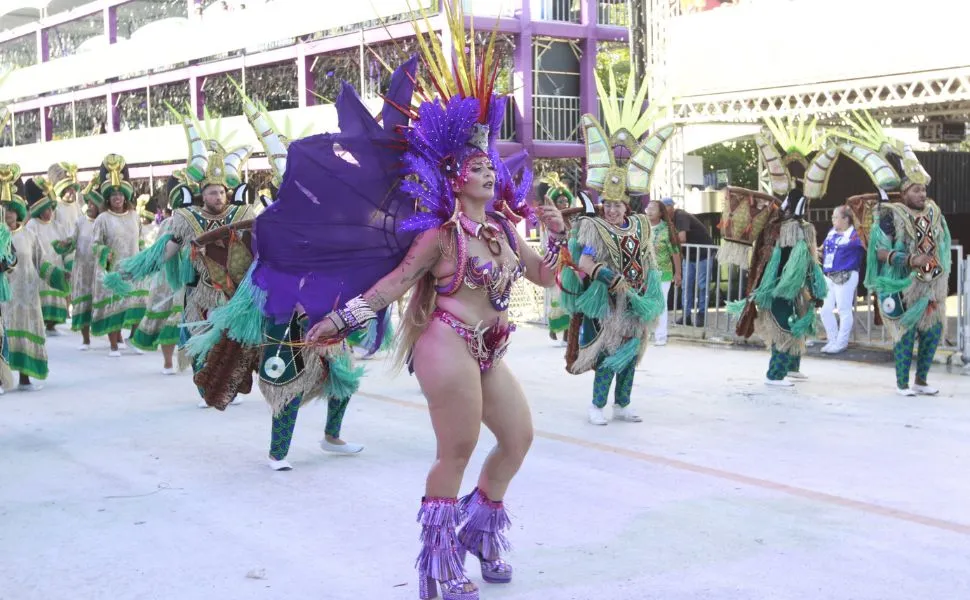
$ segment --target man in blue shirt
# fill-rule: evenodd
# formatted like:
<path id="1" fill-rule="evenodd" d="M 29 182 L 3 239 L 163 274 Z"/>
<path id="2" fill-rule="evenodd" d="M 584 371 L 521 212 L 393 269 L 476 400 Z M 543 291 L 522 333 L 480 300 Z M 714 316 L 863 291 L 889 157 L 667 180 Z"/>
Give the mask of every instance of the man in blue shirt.
<path id="1" fill-rule="evenodd" d="M 859 279 L 859 273 L 865 253 L 860 237 L 853 225 L 851 211 L 845 206 L 839 206 L 833 212 L 832 220 L 833 226 L 823 243 L 823 269 L 828 287 L 828 292 L 821 310 L 821 316 L 826 333 L 827 343 L 820 352 L 829 354 L 836 354 L 844 351 L 847 347 L 853 324 L 853 306 Z M 839 318 L 837 323 L 833 310 L 838 310 Z"/>

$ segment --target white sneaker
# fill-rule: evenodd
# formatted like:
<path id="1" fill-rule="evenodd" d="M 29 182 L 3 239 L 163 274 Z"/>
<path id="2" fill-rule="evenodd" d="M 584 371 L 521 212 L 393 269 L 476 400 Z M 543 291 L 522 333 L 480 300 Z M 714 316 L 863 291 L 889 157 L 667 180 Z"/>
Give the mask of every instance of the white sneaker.
<path id="1" fill-rule="evenodd" d="M 243 399 L 242 399 L 237 396 L 230 403 L 230 405 L 236 405 L 236 406 L 240 405 L 244 403 Z"/>
<path id="2" fill-rule="evenodd" d="M 268 464 L 271 469 L 275 471 L 287 471 L 292 470 L 292 466 L 286 459 L 280 460 L 276 460 L 271 458 L 268 460 Z"/>
<path id="3" fill-rule="evenodd" d="M 175 375 L 177 374 L 177 370 L 173 367 L 171 368 L 163 368 L 161 372 L 164 375 Z"/>
<path id="4" fill-rule="evenodd" d="M 203 399 L 198 402 L 196 406 L 201 409 L 205 409 L 209 408 L 209 406 L 204 399 Z"/>
<path id="5" fill-rule="evenodd" d="M 665 339 L 661 339 L 663 340 L 657 340 L 654 342 L 654 346 L 663 346 L 667 345 L 667 340 Z"/>
<path id="6" fill-rule="evenodd" d="M 39 391 L 43 389 L 43 384 L 37 383 L 32 383 L 28 384 L 19 384 L 17 389 L 20 391 L 30 392 L 34 392 Z"/>
<path id="7" fill-rule="evenodd" d="M 918 395 L 937 395 L 939 392 L 939 390 L 928 385 L 914 384 L 911 389 Z"/>
<path id="8" fill-rule="evenodd" d="M 794 387 L 794 382 L 787 380 L 777 380 L 765 379 L 765 385 L 769 386 L 778 387 Z"/>
<path id="9" fill-rule="evenodd" d="M 144 355 L 144 351 L 134 346 L 131 346 L 131 349 L 135 355 Z"/>
<path id="10" fill-rule="evenodd" d="M 827 354 L 833 353 L 833 344 L 829 343 L 825 345 L 820 349 L 820 353 Z"/>
<path id="11" fill-rule="evenodd" d="M 321 449 L 328 452 L 339 454 L 355 454 L 359 453 L 364 449 L 363 445 L 352 443 L 334 444 L 324 439 L 320 442 Z"/>
<path id="12" fill-rule="evenodd" d="M 612 415 L 613 420 L 629 422 L 642 422 L 642 418 L 635 414 L 630 406 L 624 407 L 614 404 Z"/>
<path id="13" fill-rule="evenodd" d="M 121 357 L 121 353 L 119 348 L 119 350 L 110 350 L 108 356 L 111 357 Z"/>
<path id="14" fill-rule="evenodd" d="M 59 332 L 56 328 L 49 330 L 45 330 L 46 336 L 51 337 L 57 337 L 62 335 L 60 331 Z"/>
<path id="15" fill-rule="evenodd" d="M 79 351 L 89 351 L 90 349 L 90 344 L 86 344 L 82 343 L 78 348 Z"/>
<path id="16" fill-rule="evenodd" d="M 125 341 L 120 341 L 118 345 L 118 349 L 120 350 L 124 350 L 128 348 L 128 346 Z"/>
<path id="17" fill-rule="evenodd" d="M 602 426 L 608 424 L 608 421 L 603 413 L 603 409 L 595 406 L 591 406 L 588 411 L 588 418 L 590 423 L 594 425 L 598 425 Z"/>
<path id="18" fill-rule="evenodd" d="M 896 393 L 901 396 L 908 397 L 914 397 L 918 394 L 911 388 L 897 388 Z"/>
<path id="19" fill-rule="evenodd" d="M 788 373 L 787 377 L 794 381 L 804 381 L 808 379 L 808 376 L 798 371 L 794 371 Z"/>

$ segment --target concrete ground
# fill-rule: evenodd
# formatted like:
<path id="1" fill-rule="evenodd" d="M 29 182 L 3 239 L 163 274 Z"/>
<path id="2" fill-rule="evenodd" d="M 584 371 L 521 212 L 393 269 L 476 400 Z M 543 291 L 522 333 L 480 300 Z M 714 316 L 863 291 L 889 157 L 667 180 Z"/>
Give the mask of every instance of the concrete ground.
<path id="1" fill-rule="evenodd" d="M 943 390 L 939 397 L 896 397 L 891 366 L 806 358 L 802 370 L 812 378 L 791 391 L 765 388 L 766 353 L 676 343 L 649 350 L 637 377 L 634 402 L 645 422 L 594 427 L 585 422 L 592 377 L 565 374 L 561 350 L 539 329 L 522 327 L 508 357 L 532 403 L 537 433 L 535 444 L 506 501 L 513 515 L 515 582 L 483 589 L 483 599 L 932 600 L 970 596 L 970 378 L 935 370 L 930 381 Z M 43 391 L 0 396 L 0 600 L 416 599 L 417 509 L 435 446 L 422 396 L 413 377 L 387 375 L 382 361 L 367 362 L 368 376 L 345 418 L 344 438 L 368 445 L 355 457 L 324 455 L 317 446 L 325 413 L 323 404 L 304 408 L 290 455 L 294 471 L 274 473 L 265 465 L 270 413 L 257 392 L 224 413 L 200 409 L 189 376 L 163 377 L 159 354 L 109 359 L 103 343 L 87 354 L 76 352 L 76 336 L 49 338 L 52 374 Z M 492 437 L 485 432 L 465 482 L 469 490 Z"/>

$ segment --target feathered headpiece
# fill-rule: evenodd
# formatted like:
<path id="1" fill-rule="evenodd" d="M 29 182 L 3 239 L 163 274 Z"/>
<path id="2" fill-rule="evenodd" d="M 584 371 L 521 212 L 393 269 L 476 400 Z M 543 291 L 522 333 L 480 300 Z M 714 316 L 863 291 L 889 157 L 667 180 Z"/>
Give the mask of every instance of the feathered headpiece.
<path id="1" fill-rule="evenodd" d="M 649 129 L 656 117 L 657 111 L 653 109 L 642 110 L 648 89 L 645 81 L 638 90 L 632 78 L 628 81 L 624 99 L 621 106 L 614 76 L 610 70 L 610 90 L 606 90 L 601 80 L 596 77 L 597 87 L 604 103 L 603 107 L 607 131 L 592 114 L 583 114 L 582 121 L 587 161 L 586 186 L 599 192 L 601 200 L 629 203 L 631 195 L 642 195 L 648 192 L 658 155 L 675 130 L 674 126 L 666 126 L 656 131 L 640 143 L 640 139 Z"/>
<path id="2" fill-rule="evenodd" d="M 474 156 L 487 155 L 497 169 L 496 189 L 503 197 L 495 199 L 494 205 L 499 211 L 505 209 L 519 217 L 529 217 L 531 209 L 525 200 L 529 188 L 514 183 L 514 175 L 521 171 L 520 180 L 531 180 L 531 174 L 523 162 L 513 168 L 502 166 L 495 144 L 505 111 L 506 99 L 493 93 L 498 67 L 494 51 L 495 31 L 483 49 L 477 46 L 473 28 L 468 43 L 468 54 L 456 52 L 452 69 L 439 39 L 425 16 L 425 32 L 417 20 L 413 22 L 419 48 L 430 79 L 429 83 L 419 79 L 416 91 L 422 101 L 416 111 L 409 107 L 396 106 L 412 120 L 412 126 L 405 131 L 406 151 L 404 157 L 405 173 L 410 176 L 402 184 L 402 189 L 413 198 L 422 210 L 403 223 L 405 230 L 423 230 L 438 226 L 456 217 L 458 209 L 453 182 L 461 176 L 464 165 Z M 466 48 L 465 20 L 461 1 L 445 0 L 442 8 L 449 26 L 443 35 L 450 35 L 454 48 Z M 434 99 L 427 94 L 436 93 Z"/>
<path id="3" fill-rule="evenodd" d="M 57 204 L 52 188 L 46 178 L 42 176 L 38 176 L 28 180 L 24 187 L 28 211 L 31 218 L 37 218 L 47 209 L 56 209 Z"/>
<path id="4" fill-rule="evenodd" d="M 309 126 L 302 131 L 297 133 L 292 132 L 292 127 L 288 117 L 282 128 L 277 125 L 270 116 L 267 108 L 264 103 L 254 101 L 246 95 L 242 89 L 234 80 L 230 79 L 242 98 L 244 114 L 258 138 L 269 163 L 272 174 L 272 184 L 278 189 L 282 182 L 283 175 L 286 169 L 286 163 L 288 148 L 291 141 L 302 138 L 308 135 L 310 130 Z"/>
<path id="5" fill-rule="evenodd" d="M 118 191 L 123 195 L 126 201 L 130 203 L 134 200 L 134 189 L 129 179 L 129 171 L 125 160 L 122 156 L 115 154 L 109 154 L 103 159 L 99 173 L 99 177 L 100 185 L 99 192 L 104 199 L 108 200 L 114 191 Z"/>
<path id="6" fill-rule="evenodd" d="M 78 182 L 78 169 L 77 165 L 65 162 L 60 162 L 51 165 L 48 170 L 47 177 L 51 184 L 57 198 L 63 200 L 65 193 L 69 190 L 79 191 L 81 187 Z"/>
<path id="7" fill-rule="evenodd" d="M 889 137 L 879 123 L 866 110 L 849 114 L 845 121 L 851 133 L 837 132 L 838 136 L 847 140 L 840 145 L 842 151 L 864 169 L 878 187 L 886 192 L 903 191 L 913 185 L 928 185 L 931 179 L 910 146 Z"/>
<path id="8" fill-rule="evenodd" d="M 819 199 L 825 194 L 829 177 L 840 152 L 839 148 L 833 144 L 826 145 L 830 133 L 817 128 L 817 118 L 807 122 L 803 119 L 780 120 L 782 119 L 765 118 L 765 130 L 755 136 L 755 141 L 767 169 L 771 193 L 778 199 L 786 198 L 796 188 L 809 200 Z"/>
<path id="9" fill-rule="evenodd" d="M 226 150 L 226 146 L 233 135 L 231 134 L 220 140 L 220 121 L 209 117 L 208 111 L 205 112 L 205 126 L 192 116 L 183 115 L 169 105 L 170 111 L 179 118 L 185 129 L 189 152 L 188 162 L 184 171 L 184 184 L 191 189 L 193 185 L 198 187 L 199 192 L 209 185 L 220 185 L 226 188 L 233 204 L 245 204 L 247 187 L 242 178 L 242 169 L 252 152 L 252 148 L 245 145 Z"/>
<path id="10" fill-rule="evenodd" d="M 25 197 L 25 193 L 24 184 L 21 175 L 21 169 L 19 165 L 13 164 L 2 164 L 0 167 L 0 203 L 7 209 L 16 212 L 19 221 L 24 221 L 27 216 L 27 203 Z"/>
<path id="11" fill-rule="evenodd" d="M 103 210 L 105 201 L 103 195 L 102 197 L 99 191 L 100 187 L 100 175 L 96 173 L 89 183 L 81 191 L 82 198 L 87 202 L 95 204 L 99 210 Z"/>

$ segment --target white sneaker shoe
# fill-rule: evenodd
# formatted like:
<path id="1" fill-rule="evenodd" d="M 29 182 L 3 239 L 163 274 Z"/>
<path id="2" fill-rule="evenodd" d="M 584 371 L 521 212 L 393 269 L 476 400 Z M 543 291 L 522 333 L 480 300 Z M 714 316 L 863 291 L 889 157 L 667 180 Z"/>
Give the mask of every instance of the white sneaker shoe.
<path id="1" fill-rule="evenodd" d="M 244 403 L 243 399 L 242 399 L 237 396 L 230 403 L 230 405 L 234 405 L 236 406 L 240 405 Z"/>
<path id="2" fill-rule="evenodd" d="M 57 337 L 62 335 L 62 333 L 55 328 L 56 329 L 45 330 L 46 336 L 49 337 Z"/>
<path id="3" fill-rule="evenodd" d="M 321 449 L 327 452 L 350 455 L 359 453 L 364 449 L 363 445 L 353 443 L 335 444 L 323 439 L 320 443 Z"/>
<path id="4" fill-rule="evenodd" d="M 908 388 L 897 388 L 896 392 L 898 396 L 910 397 L 914 397 L 918 394 L 912 388 L 906 387 Z"/>
<path id="5" fill-rule="evenodd" d="M 131 349 L 135 355 L 144 355 L 144 351 L 134 346 L 131 346 Z"/>
<path id="6" fill-rule="evenodd" d="M 603 426 L 608 424 L 608 421 L 603 413 L 603 409 L 595 406 L 591 406 L 588 411 L 588 418 L 590 423 L 594 425 L 598 425 Z"/>
<path id="7" fill-rule="evenodd" d="M 790 380 L 797 381 L 804 381 L 808 379 L 808 376 L 798 371 L 789 372 L 787 376 Z"/>
<path id="8" fill-rule="evenodd" d="M 82 343 L 78 348 L 79 351 L 89 351 L 90 349 L 90 344 L 84 344 Z"/>
<path id="9" fill-rule="evenodd" d="M 164 375 L 175 375 L 177 374 L 177 370 L 173 367 L 171 368 L 163 368 L 161 372 Z"/>
<path id="10" fill-rule="evenodd" d="M 642 418 L 634 413 L 630 406 L 624 407 L 614 404 L 612 415 L 613 420 L 628 422 L 642 422 Z"/>
<path id="11" fill-rule="evenodd" d="M 666 346 L 667 344 L 667 340 L 665 339 L 661 339 L 663 340 L 657 340 L 654 342 L 654 346 Z"/>
<path id="12" fill-rule="evenodd" d="M 121 357 L 121 353 L 119 348 L 119 350 L 110 350 L 108 356 L 113 358 L 120 357 Z"/>
<path id="13" fill-rule="evenodd" d="M 820 353 L 826 354 L 830 354 L 833 353 L 833 344 L 829 343 L 825 345 L 820 349 Z"/>
<path id="14" fill-rule="evenodd" d="M 914 384 L 911 389 L 918 395 L 937 395 L 939 392 L 939 390 L 928 385 Z"/>
<path id="15" fill-rule="evenodd" d="M 198 402 L 196 406 L 201 409 L 205 409 L 209 408 L 209 406 L 204 399 L 203 399 Z"/>
<path id="16" fill-rule="evenodd" d="M 789 388 L 794 386 L 794 383 L 791 381 L 783 379 L 784 380 L 777 380 L 765 379 L 765 385 L 775 387 L 787 387 Z"/>
<path id="17" fill-rule="evenodd" d="M 287 471 L 292 470 L 292 466 L 286 459 L 280 460 L 276 460 L 271 458 L 268 460 L 268 464 L 271 469 L 275 471 Z"/>
<path id="18" fill-rule="evenodd" d="M 19 384 L 17 389 L 20 391 L 30 392 L 34 392 L 39 391 L 43 389 L 43 384 L 37 383 L 32 383 L 28 384 Z"/>
<path id="19" fill-rule="evenodd" d="M 119 341 L 118 348 L 120 350 L 125 350 L 129 347 L 128 346 L 125 341 L 121 341 L 120 343 Z"/>

